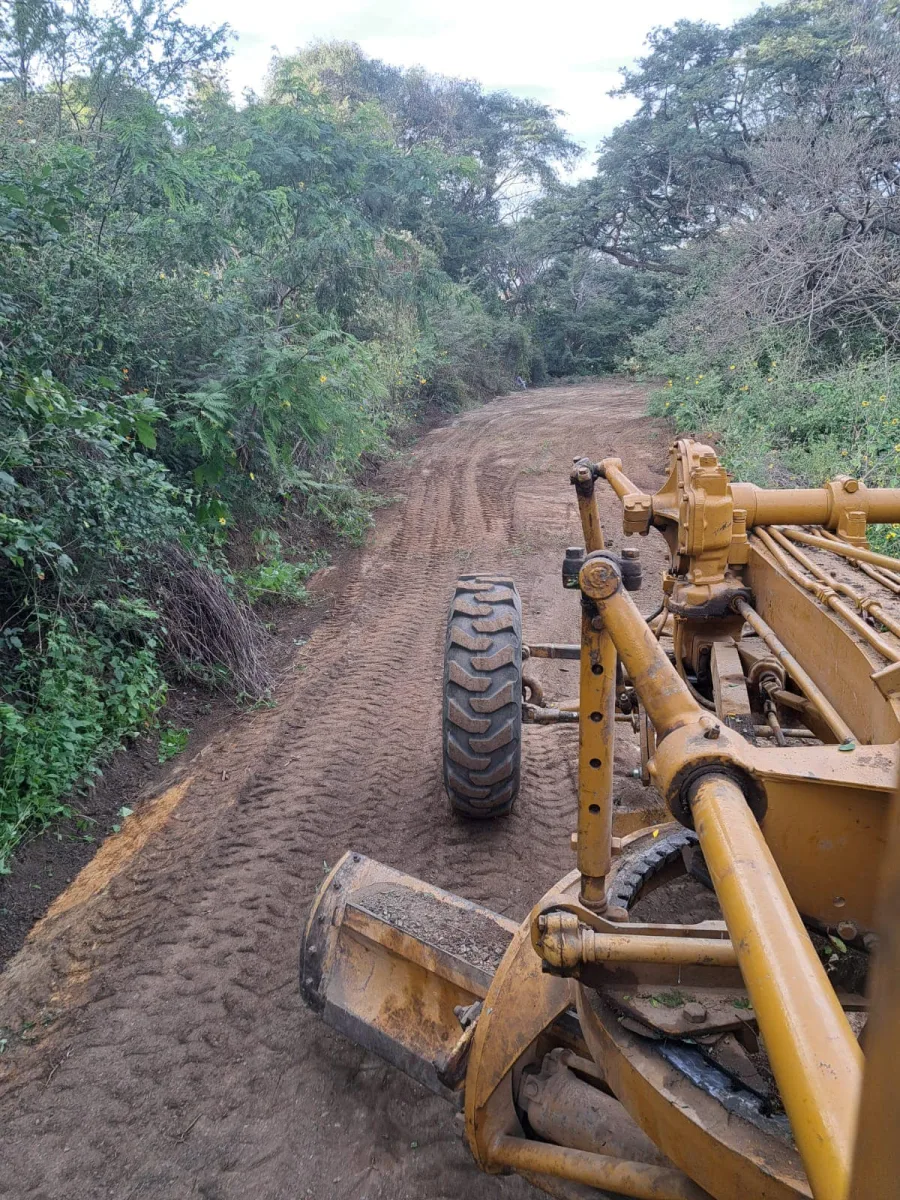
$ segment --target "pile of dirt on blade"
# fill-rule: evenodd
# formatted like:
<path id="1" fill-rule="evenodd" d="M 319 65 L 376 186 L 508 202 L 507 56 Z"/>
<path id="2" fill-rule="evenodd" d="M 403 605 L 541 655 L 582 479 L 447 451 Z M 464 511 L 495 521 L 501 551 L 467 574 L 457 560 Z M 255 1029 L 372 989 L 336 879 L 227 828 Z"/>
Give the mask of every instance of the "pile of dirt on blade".
<path id="1" fill-rule="evenodd" d="M 381 511 L 369 546 L 319 584 L 331 595 L 330 610 L 282 682 L 277 705 L 216 734 L 177 788 L 137 812 L 135 830 L 111 846 L 59 900 L 0 979 L 0 1196 L 30 1197 L 241 1200 L 490 1198 L 538 1195 L 521 1178 L 482 1177 L 472 1164 L 447 1105 L 319 1023 L 301 1004 L 296 978 L 298 938 L 315 888 L 344 850 L 352 848 L 517 919 L 574 864 L 568 840 L 574 823 L 576 730 L 527 728 L 522 792 L 511 816 L 494 824 L 465 824 L 451 817 L 441 786 L 440 692 L 446 612 L 457 574 L 497 570 L 519 581 L 527 639 L 560 642 L 578 637 L 578 598 L 560 587 L 563 547 L 582 541 L 569 475 L 573 456 L 620 456 L 637 485 L 652 489 L 661 482 L 669 434 L 645 415 L 643 391 L 627 382 L 609 380 L 509 395 L 428 433 L 385 473 L 392 504 Z M 577 663 L 546 662 L 538 667 L 548 700 L 576 697 Z M 625 743 L 617 769 L 621 802 L 631 808 L 647 802 L 632 776 L 637 750 Z M 653 537 L 642 542 L 648 612 L 654 605 L 664 546 Z M 613 544 L 621 546 L 619 503 L 602 487 L 601 510 Z"/>

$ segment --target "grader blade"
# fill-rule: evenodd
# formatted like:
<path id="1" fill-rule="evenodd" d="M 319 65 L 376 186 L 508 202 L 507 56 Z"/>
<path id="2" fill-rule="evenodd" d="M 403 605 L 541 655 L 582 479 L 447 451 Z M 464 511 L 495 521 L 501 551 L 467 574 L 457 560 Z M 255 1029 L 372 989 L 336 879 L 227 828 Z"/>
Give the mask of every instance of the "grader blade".
<path id="1" fill-rule="evenodd" d="M 301 958 L 301 990 L 306 1003 L 336 1030 L 377 1054 L 444 1098 L 453 1099 L 462 1077 L 458 1072 L 474 1027 L 464 1014 L 485 998 L 495 972 L 517 928 L 516 924 L 486 909 L 355 853 L 346 853 L 329 874 L 316 895 L 303 938 Z"/>

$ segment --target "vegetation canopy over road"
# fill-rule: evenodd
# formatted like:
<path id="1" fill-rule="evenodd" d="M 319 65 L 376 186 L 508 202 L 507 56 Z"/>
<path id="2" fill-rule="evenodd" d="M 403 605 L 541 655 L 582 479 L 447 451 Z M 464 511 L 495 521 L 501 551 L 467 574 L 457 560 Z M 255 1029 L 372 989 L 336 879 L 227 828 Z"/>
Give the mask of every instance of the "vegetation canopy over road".
<path id="1" fill-rule="evenodd" d="M 897 4 L 883 0 L 797 0 L 764 9 L 729 28 L 684 21 L 650 34 L 647 54 L 622 80 L 639 108 L 599 149 L 594 177 L 572 186 L 563 172 L 580 154 L 543 104 L 371 60 L 352 44 L 318 44 L 274 62 L 258 93 L 236 104 L 221 77 L 229 33 L 188 24 L 178 3 L 136 0 L 100 4 L 2 0 L 0 7 L 0 872 L 22 835 L 49 822 L 121 741 L 152 725 L 172 678 L 186 677 L 257 699 L 268 687 L 264 630 L 248 605 L 274 597 L 300 599 L 326 536 L 363 537 L 370 515 L 357 485 L 397 431 L 431 405 L 451 409 L 508 389 L 517 375 L 530 382 L 628 367 L 670 380 L 653 403 L 681 426 L 720 433 L 733 467 L 748 476 L 819 478 L 839 468 L 885 483 L 898 481 L 900 68 Z"/>

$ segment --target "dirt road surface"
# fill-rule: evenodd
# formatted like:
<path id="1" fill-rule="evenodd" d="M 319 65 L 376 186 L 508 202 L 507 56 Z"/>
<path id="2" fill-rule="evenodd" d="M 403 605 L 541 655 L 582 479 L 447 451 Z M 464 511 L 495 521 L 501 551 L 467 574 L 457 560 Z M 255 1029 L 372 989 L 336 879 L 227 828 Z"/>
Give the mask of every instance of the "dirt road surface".
<path id="1" fill-rule="evenodd" d="M 317 582 L 327 615 L 280 684 L 277 707 L 255 713 L 212 741 L 167 792 L 129 819 L 62 896 L 0 979 L 0 1026 L 12 1031 L 0 1064 L 0 1196 L 46 1200 L 178 1200 L 192 1196 L 213 1200 L 474 1200 L 538 1196 L 522 1179 L 484 1177 L 475 1170 L 444 1103 L 320 1024 L 299 1000 L 296 974 L 298 939 L 307 908 L 326 867 L 351 847 L 516 918 L 574 863 L 567 843 L 574 812 L 574 731 L 527 729 L 522 793 L 511 817 L 489 826 L 460 823 L 449 814 L 440 783 L 440 687 L 446 610 L 457 573 L 498 569 L 515 577 L 522 593 L 526 639 L 565 641 L 577 637 L 577 599 L 559 586 L 562 549 L 581 540 L 568 474 L 573 456 L 619 454 L 638 486 L 658 485 L 668 437 L 662 425 L 644 418 L 642 390 L 618 380 L 508 395 L 427 434 L 385 473 L 393 502 L 382 510 L 368 547 Z M 573 663 L 541 666 L 549 696 L 573 697 L 578 683 Z M 621 545 L 619 507 L 604 488 L 603 515 L 614 544 Z M 628 746 L 617 769 L 623 797 L 637 786 L 625 773 L 635 763 Z M 645 574 L 659 570 L 654 548 L 645 543 Z"/>

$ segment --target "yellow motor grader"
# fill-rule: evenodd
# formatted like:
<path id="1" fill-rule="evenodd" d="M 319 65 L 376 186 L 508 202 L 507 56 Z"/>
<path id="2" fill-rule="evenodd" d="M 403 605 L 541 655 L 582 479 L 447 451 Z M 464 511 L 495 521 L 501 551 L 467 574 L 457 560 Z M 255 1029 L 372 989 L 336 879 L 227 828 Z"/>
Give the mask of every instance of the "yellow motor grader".
<path id="1" fill-rule="evenodd" d="M 572 473 L 585 546 L 565 550 L 561 584 L 580 596 L 580 641 L 571 645 L 522 645 L 520 605 L 512 581 L 483 574 L 459 580 L 448 627 L 444 707 L 445 780 L 452 807 L 471 817 L 502 815 L 515 800 L 523 722 L 578 723 L 576 867 L 540 900 L 522 925 L 354 853 L 346 854 L 324 881 L 310 913 L 302 944 L 301 986 L 305 1001 L 330 1024 L 464 1110 L 467 1142 L 478 1165 L 488 1173 L 517 1172 L 551 1195 L 578 1200 L 601 1196 L 669 1200 L 885 1200 L 900 1197 L 900 827 L 894 803 L 900 737 L 900 565 L 868 547 L 868 525 L 900 522 L 900 493 L 841 477 L 818 489 L 767 490 L 729 480 L 711 447 L 681 439 L 670 450 L 668 477 L 654 496 L 635 488 L 617 459 L 577 459 Z M 625 535 L 662 534 L 670 553 L 661 609 L 645 620 L 630 595 L 641 582 L 637 553 L 606 549 L 595 490 L 604 479 L 623 503 Z M 631 722 L 640 734 L 644 780 L 664 801 L 671 819 L 637 829 L 616 827 L 613 778 L 614 734 Z M 657 903 L 679 882 L 708 890 L 715 918 L 696 923 L 642 921 L 634 910 L 655 891 Z M 547 704 L 532 671 L 541 657 L 573 658 L 580 664 L 578 705 Z"/>

